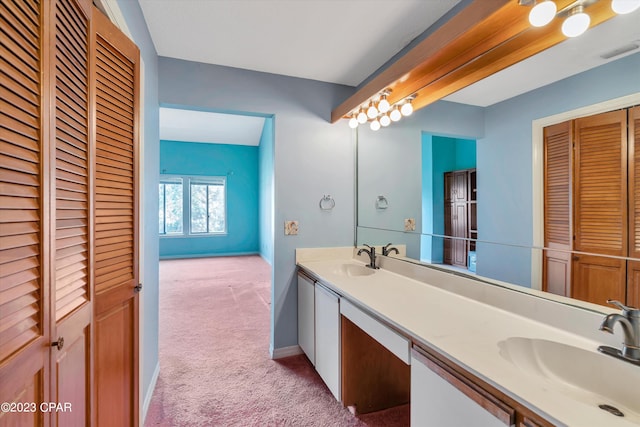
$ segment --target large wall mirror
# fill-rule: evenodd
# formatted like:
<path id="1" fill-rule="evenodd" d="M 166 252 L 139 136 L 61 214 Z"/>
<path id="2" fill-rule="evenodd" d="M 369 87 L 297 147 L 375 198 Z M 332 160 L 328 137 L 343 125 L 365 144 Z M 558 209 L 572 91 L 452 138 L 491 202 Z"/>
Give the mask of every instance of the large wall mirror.
<path id="1" fill-rule="evenodd" d="M 357 244 L 405 244 L 408 260 L 442 265 L 456 270 L 605 306 L 608 297 L 640 307 L 640 144 L 640 94 L 640 53 L 636 50 L 606 60 L 600 56 L 620 45 L 640 40 L 640 29 L 629 19 L 616 18 L 585 33 L 581 38 L 562 42 L 564 53 L 543 52 L 539 55 L 555 55 L 553 65 L 531 58 L 375 132 L 362 125 L 357 130 L 358 162 L 358 193 Z M 568 75 L 571 64 L 578 60 L 591 63 L 588 70 Z M 542 87 L 531 88 L 531 76 L 542 73 L 547 80 Z M 621 34 L 615 45 L 603 46 L 599 40 L 610 34 Z"/>

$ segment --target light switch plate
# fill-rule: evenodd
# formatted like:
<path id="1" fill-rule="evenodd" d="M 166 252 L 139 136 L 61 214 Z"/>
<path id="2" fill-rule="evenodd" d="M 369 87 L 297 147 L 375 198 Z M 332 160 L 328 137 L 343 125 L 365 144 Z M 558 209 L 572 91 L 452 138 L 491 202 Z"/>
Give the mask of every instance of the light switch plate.
<path id="1" fill-rule="evenodd" d="M 285 235 L 297 235 L 298 233 L 298 221 L 285 221 L 285 225 L 284 229 Z"/>
<path id="2" fill-rule="evenodd" d="M 416 227 L 414 218 L 409 218 L 404 220 L 404 230 L 407 231 L 415 231 Z"/>

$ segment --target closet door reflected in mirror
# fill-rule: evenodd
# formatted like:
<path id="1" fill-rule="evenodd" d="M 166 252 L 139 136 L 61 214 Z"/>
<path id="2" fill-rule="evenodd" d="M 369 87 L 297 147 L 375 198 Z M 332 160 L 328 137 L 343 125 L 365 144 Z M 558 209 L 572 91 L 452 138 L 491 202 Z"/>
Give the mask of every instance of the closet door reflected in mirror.
<path id="1" fill-rule="evenodd" d="M 631 304 L 637 293 L 632 264 L 623 258 L 630 256 L 636 257 L 636 222 L 640 223 L 640 208 L 635 209 L 636 189 L 635 169 L 640 157 L 636 159 L 633 140 L 633 118 L 638 108 L 619 110 L 578 119 L 545 128 L 545 246 L 551 249 L 544 256 L 544 290 L 603 305 L 607 299 L 616 299 Z M 605 256 L 569 254 L 569 250 Z"/>

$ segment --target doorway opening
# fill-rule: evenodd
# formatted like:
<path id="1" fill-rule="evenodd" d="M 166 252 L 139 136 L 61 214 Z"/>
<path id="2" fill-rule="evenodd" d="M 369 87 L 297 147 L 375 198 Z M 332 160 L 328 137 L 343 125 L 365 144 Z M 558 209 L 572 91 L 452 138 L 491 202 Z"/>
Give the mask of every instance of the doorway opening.
<path id="1" fill-rule="evenodd" d="M 474 272 L 476 263 L 475 240 L 478 236 L 477 217 L 477 201 L 476 141 L 471 139 L 433 135 L 422 133 L 422 191 L 423 233 L 421 245 L 421 261 L 437 264 L 442 264 Z"/>

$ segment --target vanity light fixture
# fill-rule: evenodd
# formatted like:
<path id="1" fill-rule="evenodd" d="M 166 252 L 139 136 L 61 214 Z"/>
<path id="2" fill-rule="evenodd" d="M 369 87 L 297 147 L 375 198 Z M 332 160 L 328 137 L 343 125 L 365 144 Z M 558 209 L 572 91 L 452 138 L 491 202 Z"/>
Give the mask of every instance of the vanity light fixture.
<path id="1" fill-rule="evenodd" d="M 355 113 L 350 119 L 348 124 L 351 129 L 354 129 L 358 127 L 359 123 L 357 119 Z"/>
<path id="2" fill-rule="evenodd" d="M 402 119 L 402 115 L 400 111 L 398 106 L 396 105 L 392 110 L 389 116 L 390 116 L 390 118 L 393 122 L 397 122 Z"/>
<path id="3" fill-rule="evenodd" d="M 413 94 L 392 104 L 387 99 L 391 92 L 391 89 L 386 89 L 374 97 L 360 105 L 357 110 L 352 110 L 347 118 L 349 119 L 348 124 L 351 129 L 355 129 L 360 125 L 369 121 L 370 128 L 374 131 L 378 130 L 382 127 L 387 127 L 393 122 L 399 121 L 402 117 L 411 115 L 413 111 L 413 107 L 412 102 L 417 95 Z"/>
<path id="4" fill-rule="evenodd" d="M 541 27 L 546 25 L 552 21 L 555 16 L 557 11 L 557 7 L 554 1 L 549 0 L 545 0 L 536 4 L 532 9 L 529 14 L 529 21 L 532 26 L 537 27 Z"/>
<path id="5" fill-rule="evenodd" d="M 401 114 L 405 117 L 410 116 L 413 112 L 413 107 L 411 103 L 414 98 L 414 96 L 410 96 L 406 98 L 405 103 L 401 106 L 400 110 Z"/>
<path id="6" fill-rule="evenodd" d="M 386 90 L 382 92 L 380 101 L 379 101 L 378 105 L 378 109 L 380 113 L 386 113 L 390 110 L 391 106 L 387 98 L 390 92 L 390 90 Z"/>
<path id="7" fill-rule="evenodd" d="M 640 0 L 612 0 L 611 7 L 614 12 L 618 14 L 625 14 L 630 13 L 640 8 Z"/>
<path id="8" fill-rule="evenodd" d="M 361 107 L 357 115 L 357 119 L 358 123 L 362 124 L 366 123 L 368 119 L 367 115 Z"/>
<path id="9" fill-rule="evenodd" d="M 375 105 L 373 101 L 370 101 L 369 106 L 366 113 L 369 119 L 373 119 L 377 117 L 378 115 L 378 110 Z"/>
<path id="10" fill-rule="evenodd" d="M 533 6 L 529 14 L 529 21 L 532 26 L 537 27 L 541 27 L 546 25 L 552 21 L 555 17 L 566 17 L 562 25 L 562 33 L 567 37 L 576 37 L 584 33 L 589 27 L 591 23 L 591 17 L 584 11 L 587 7 L 597 2 L 599 0 L 575 0 L 562 9 L 558 11 L 557 6 L 554 0 L 519 0 L 519 4 L 523 6 Z M 611 0 L 611 7 L 614 12 L 618 14 L 625 14 L 633 12 L 640 9 L 640 0 Z"/>
<path id="11" fill-rule="evenodd" d="M 584 12 L 584 8 L 582 5 L 578 5 L 569 11 L 569 16 L 565 20 L 562 25 L 562 32 L 565 36 L 570 37 L 576 37 L 582 34 L 589 28 L 590 22 L 590 16 Z"/>

